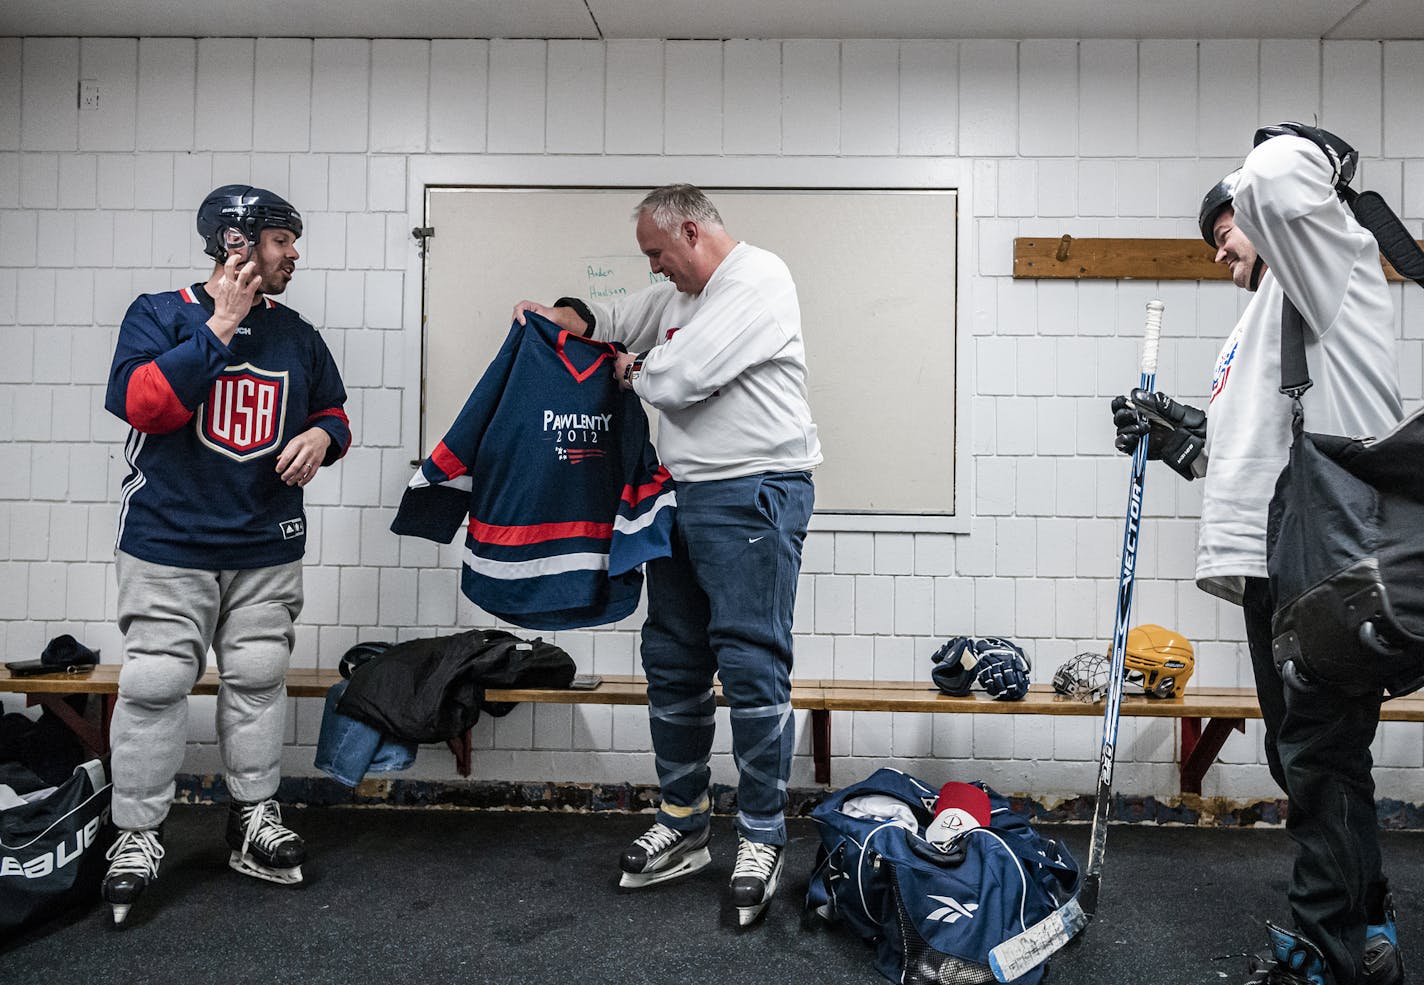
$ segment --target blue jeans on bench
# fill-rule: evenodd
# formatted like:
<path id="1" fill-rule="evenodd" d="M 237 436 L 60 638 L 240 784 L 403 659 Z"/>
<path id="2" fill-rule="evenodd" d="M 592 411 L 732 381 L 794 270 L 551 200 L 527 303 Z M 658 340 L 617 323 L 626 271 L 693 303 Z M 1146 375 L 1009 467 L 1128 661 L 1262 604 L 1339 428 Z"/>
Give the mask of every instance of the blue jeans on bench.
<path id="1" fill-rule="evenodd" d="M 418 745 L 391 737 L 366 724 L 337 711 L 337 706 L 349 683 L 344 679 L 328 689 L 314 765 L 344 785 L 355 787 L 366 773 L 401 771 L 412 765 L 416 757 Z"/>

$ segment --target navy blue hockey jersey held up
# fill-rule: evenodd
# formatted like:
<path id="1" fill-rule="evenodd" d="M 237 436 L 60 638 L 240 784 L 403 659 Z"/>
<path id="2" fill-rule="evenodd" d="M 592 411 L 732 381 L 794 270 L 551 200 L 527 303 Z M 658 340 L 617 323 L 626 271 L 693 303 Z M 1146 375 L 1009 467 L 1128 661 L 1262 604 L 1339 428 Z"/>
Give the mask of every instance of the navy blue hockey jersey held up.
<path id="1" fill-rule="evenodd" d="M 446 434 L 409 483 L 391 530 L 448 544 L 468 513 L 461 586 L 466 597 L 497 618 L 527 629 L 556 630 L 606 624 L 625 617 L 637 607 L 642 585 L 641 563 L 669 553 L 675 495 L 673 480 L 658 463 L 649 439 L 647 419 L 637 395 L 619 388 L 611 370 L 617 350 L 612 345 L 573 335 L 535 314 L 526 312 L 526 325 L 513 324 L 506 340 Z"/>

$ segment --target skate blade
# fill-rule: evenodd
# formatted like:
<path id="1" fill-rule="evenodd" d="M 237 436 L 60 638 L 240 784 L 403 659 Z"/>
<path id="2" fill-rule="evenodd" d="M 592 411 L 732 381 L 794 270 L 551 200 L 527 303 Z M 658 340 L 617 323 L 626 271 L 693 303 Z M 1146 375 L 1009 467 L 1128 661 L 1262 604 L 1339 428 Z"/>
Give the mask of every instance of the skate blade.
<path id="1" fill-rule="evenodd" d="M 283 885 L 301 884 L 303 878 L 300 866 L 284 869 L 266 867 L 259 864 L 237 851 L 232 851 L 229 860 L 229 865 L 233 870 L 245 875 Z"/>
<path id="2" fill-rule="evenodd" d="M 769 904 L 769 899 L 756 905 L 744 907 L 736 907 L 737 911 L 739 927 L 746 927 L 757 921 L 765 912 Z"/>
<path id="3" fill-rule="evenodd" d="M 779 882 L 779 878 L 785 858 L 784 853 L 778 860 L 767 883 L 764 895 L 760 902 L 746 906 L 737 906 L 739 926 L 745 927 L 753 923 L 764 913 L 775 893 Z"/>
<path id="4" fill-rule="evenodd" d="M 119 926 L 123 924 L 131 908 L 131 904 L 111 904 L 113 921 L 115 926 Z"/>
<path id="5" fill-rule="evenodd" d="M 620 888 L 636 889 L 644 888 L 684 876 L 700 870 L 710 864 L 710 850 L 706 846 L 687 855 L 677 864 L 669 868 L 647 873 L 622 873 L 620 880 Z"/>

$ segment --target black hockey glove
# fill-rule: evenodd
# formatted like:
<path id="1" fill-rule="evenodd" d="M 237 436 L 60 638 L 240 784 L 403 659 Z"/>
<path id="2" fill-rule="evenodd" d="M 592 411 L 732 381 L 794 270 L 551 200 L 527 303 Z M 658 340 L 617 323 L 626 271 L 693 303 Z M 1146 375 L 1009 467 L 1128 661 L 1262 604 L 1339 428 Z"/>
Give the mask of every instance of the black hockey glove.
<path id="1" fill-rule="evenodd" d="M 1134 454 L 1142 435 L 1150 435 L 1147 458 L 1163 461 L 1189 481 L 1204 473 L 1204 469 L 1193 468 L 1202 453 L 1206 435 L 1206 415 L 1200 409 L 1177 402 L 1163 393 L 1134 389 L 1129 395 L 1114 397 L 1111 404 L 1116 430 L 1115 447 L 1124 454 Z"/>
<path id="2" fill-rule="evenodd" d="M 1031 666 L 1023 649 L 1007 639 L 992 637 L 961 637 L 951 638 L 933 654 L 932 680 L 941 691 L 949 695 L 960 697 L 968 695 L 976 683 L 993 698 L 1003 700 L 1021 700 L 1029 691 Z"/>

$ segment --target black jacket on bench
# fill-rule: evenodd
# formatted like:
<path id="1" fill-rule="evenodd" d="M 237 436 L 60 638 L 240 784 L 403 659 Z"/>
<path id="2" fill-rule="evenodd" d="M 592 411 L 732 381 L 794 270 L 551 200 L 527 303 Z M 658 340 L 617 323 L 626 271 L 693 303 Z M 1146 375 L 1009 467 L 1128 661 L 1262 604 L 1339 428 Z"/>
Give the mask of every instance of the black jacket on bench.
<path id="1" fill-rule="evenodd" d="M 512 705 L 493 705 L 483 700 L 486 688 L 567 688 L 575 674 L 575 663 L 564 650 L 539 638 L 528 642 L 502 630 L 472 630 L 460 634 L 416 640 L 397 645 L 356 668 L 337 710 L 394 737 L 415 742 L 439 742 L 464 734 L 479 718 L 482 708 L 496 714 L 506 714 Z"/>

